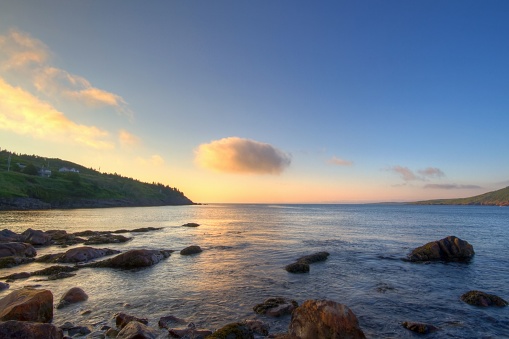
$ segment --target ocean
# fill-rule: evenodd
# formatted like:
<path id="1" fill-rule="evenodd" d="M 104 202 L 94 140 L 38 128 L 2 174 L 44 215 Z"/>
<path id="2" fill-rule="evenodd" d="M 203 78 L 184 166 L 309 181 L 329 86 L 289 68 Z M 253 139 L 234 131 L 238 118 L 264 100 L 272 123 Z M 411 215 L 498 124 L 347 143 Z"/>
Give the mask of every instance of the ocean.
<path id="1" fill-rule="evenodd" d="M 309 205 L 211 204 L 207 205 L 125 208 L 0 212 L 0 229 L 6 228 L 19 233 L 29 228 L 41 230 L 59 229 L 68 231 L 133 229 L 143 227 L 164 227 L 159 231 L 123 234 L 134 238 L 123 244 L 99 245 L 95 247 L 125 250 L 139 248 L 177 250 L 167 260 L 149 268 L 131 271 L 99 268 L 85 268 L 78 271 L 76 277 L 53 281 L 37 281 L 40 277 L 14 281 L 8 290 L 0 292 L 0 298 L 23 286 L 34 285 L 51 290 L 57 303 L 61 295 L 71 287 L 80 286 L 89 296 L 89 300 L 61 309 L 55 309 L 53 323 L 59 326 L 68 320 L 78 325 L 93 325 L 97 328 L 104 324 L 111 324 L 113 313 L 122 312 L 149 319 L 149 325 L 156 328 L 159 317 L 173 315 L 212 330 L 231 322 L 247 319 L 259 319 L 269 324 L 271 333 L 286 332 L 291 317 L 272 318 L 255 314 L 252 307 L 270 297 L 280 296 L 296 300 L 299 304 L 308 299 L 328 299 L 345 304 L 357 315 L 362 329 L 368 338 L 416 338 L 420 336 L 401 327 L 404 321 L 425 322 L 440 329 L 425 338 L 509 338 L 509 308 L 479 308 L 462 303 L 459 296 L 470 290 L 480 290 L 509 299 L 509 208 L 482 206 L 428 206 L 406 205 Z M 401 260 L 414 248 L 450 235 L 454 235 L 472 244 L 476 253 L 473 260 L 468 263 L 443 263 L 417 264 Z M 313 253 L 325 250 L 331 254 L 326 261 L 313 264 L 308 274 L 290 274 L 283 268 L 301 256 Z M 0 271 L 1 276 L 22 271 L 34 271 L 49 265 L 34 263 Z M 190 245 L 200 245 L 204 252 L 191 256 L 181 256 L 178 251 Z M 38 249 L 38 255 L 61 252 L 67 250 L 55 246 Z M 192 228 L 180 226 L 189 222 L 199 223 L 200 227 Z M 167 338 L 167 333 L 161 330 L 161 338 Z"/>

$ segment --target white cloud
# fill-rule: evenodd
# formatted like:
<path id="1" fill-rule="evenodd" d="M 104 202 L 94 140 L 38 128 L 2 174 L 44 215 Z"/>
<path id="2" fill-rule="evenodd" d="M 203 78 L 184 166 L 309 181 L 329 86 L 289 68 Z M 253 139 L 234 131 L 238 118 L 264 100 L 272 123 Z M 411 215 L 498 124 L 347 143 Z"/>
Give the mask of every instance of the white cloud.
<path id="1" fill-rule="evenodd" d="M 236 173 L 269 174 L 278 174 L 284 171 L 291 163 L 291 156 L 268 144 L 252 140 L 235 137 L 228 137 L 205 144 L 200 145 L 196 151 L 196 161 L 201 167 L 221 172 Z"/>
<path id="2" fill-rule="evenodd" d="M 353 162 L 339 158 L 335 156 L 334 156 L 326 162 L 328 163 L 328 164 L 340 166 L 349 166 L 353 165 Z"/>

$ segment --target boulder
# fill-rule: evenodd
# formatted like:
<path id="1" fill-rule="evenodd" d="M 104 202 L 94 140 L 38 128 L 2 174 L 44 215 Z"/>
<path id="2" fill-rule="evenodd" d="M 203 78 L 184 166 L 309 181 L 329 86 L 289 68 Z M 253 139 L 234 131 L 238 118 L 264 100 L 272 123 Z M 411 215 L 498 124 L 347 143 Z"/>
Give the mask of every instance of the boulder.
<path id="1" fill-rule="evenodd" d="M 30 228 L 29 228 L 21 234 L 24 243 L 25 242 L 34 245 L 39 246 L 43 246 L 50 245 L 52 240 L 51 235 L 39 230 L 34 230 Z"/>
<path id="2" fill-rule="evenodd" d="M 303 262 L 309 264 L 324 261 L 328 258 L 329 254 L 328 252 L 318 252 L 313 254 L 304 256 L 298 259 L 297 262 Z"/>
<path id="3" fill-rule="evenodd" d="M 37 253 L 34 247 L 30 244 L 18 242 L 2 242 L 0 245 L 0 258 L 3 257 L 17 256 L 22 257 L 35 257 Z"/>
<path id="4" fill-rule="evenodd" d="M 129 238 L 122 235 L 106 233 L 104 234 L 100 234 L 89 237 L 84 243 L 86 245 L 97 245 L 102 244 L 121 243 L 126 242 L 132 239 L 133 238 Z"/>
<path id="5" fill-rule="evenodd" d="M 408 260 L 413 262 L 432 261 L 469 261 L 473 256 L 475 252 L 474 251 L 473 246 L 466 241 L 460 239 L 454 236 L 449 236 L 445 238 L 437 241 L 430 242 L 413 250 L 408 256 Z"/>
<path id="6" fill-rule="evenodd" d="M 180 253 L 182 255 L 189 255 L 196 254 L 202 252 L 202 249 L 199 247 L 201 246 L 193 245 L 191 246 L 189 246 L 181 250 Z"/>
<path id="7" fill-rule="evenodd" d="M 364 332 L 360 329 L 358 321 L 354 313 L 345 305 L 328 300 L 308 300 L 293 311 L 289 329 L 289 334 L 305 339 L 324 338 L 322 339 L 345 338 L 355 339 L 360 338 L 365 338 Z"/>
<path id="8" fill-rule="evenodd" d="M 310 267 L 308 263 L 304 262 L 296 262 L 285 266 L 285 270 L 289 272 L 290 273 L 307 273 L 310 271 Z"/>
<path id="9" fill-rule="evenodd" d="M 483 307 L 493 306 L 504 307 L 508 305 L 508 302 L 501 298 L 495 295 L 486 293 L 481 291 L 473 290 L 466 293 L 461 296 L 461 300 L 471 305 Z"/>
<path id="10" fill-rule="evenodd" d="M 114 315 L 115 319 L 116 326 L 120 329 L 123 329 L 129 322 L 134 321 L 147 325 L 149 321 L 145 318 L 140 318 L 120 312 Z"/>
<path id="11" fill-rule="evenodd" d="M 117 254 L 121 251 L 104 248 L 96 248 L 85 246 L 79 247 L 70 249 L 64 253 L 50 254 L 42 256 L 36 259 L 37 262 L 56 263 L 73 263 L 86 262 L 98 258 L 109 255 Z"/>
<path id="12" fill-rule="evenodd" d="M 85 265 L 83 267 L 104 267 L 126 269 L 132 269 L 146 267 L 151 266 L 158 263 L 162 260 L 170 256 L 173 251 L 169 250 L 151 250 L 141 249 L 139 250 L 131 250 L 113 257 L 113 258 Z"/>
<path id="13" fill-rule="evenodd" d="M 30 275 L 35 276 L 49 276 L 58 274 L 63 273 L 67 273 L 76 271 L 80 268 L 73 266 L 65 266 L 56 265 L 32 272 Z"/>
<path id="14" fill-rule="evenodd" d="M 77 287 L 73 287 L 65 293 L 62 296 L 57 306 L 57 310 L 71 304 L 87 300 L 88 296 L 81 288 Z"/>
<path id="15" fill-rule="evenodd" d="M 432 325 L 423 323 L 411 322 L 406 321 L 402 323 L 402 326 L 411 331 L 421 334 L 426 334 L 437 331 L 439 329 L 438 328 Z"/>
<path id="16" fill-rule="evenodd" d="M 12 292 L 0 300 L 0 321 L 14 320 L 25 321 L 30 321 L 46 323 L 51 321 L 53 317 L 53 294 L 48 290 L 25 288 Z"/>
<path id="17" fill-rule="evenodd" d="M 201 225 L 197 223 L 190 222 L 190 223 L 183 224 L 182 226 L 187 227 L 197 227 Z"/>
<path id="18" fill-rule="evenodd" d="M 4 230 L 0 231 L 0 242 L 22 242 L 23 237 L 21 235 L 7 229 L 2 229 Z"/>
<path id="19" fill-rule="evenodd" d="M 64 338 L 62 329 L 59 328 L 51 324 L 43 323 L 39 323 L 26 321 L 22 321 L 8 320 L 10 321 L 0 322 L 0 338 L 46 339 L 60 339 Z"/>
<path id="20" fill-rule="evenodd" d="M 158 322 L 159 327 L 168 329 L 172 327 L 177 324 L 185 324 L 186 321 L 183 319 L 176 317 L 172 315 L 168 315 L 170 316 L 161 317 Z"/>
<path id="21" fill-rule="evenodd" d="M 254 311 L 259 314 L 265 314 L 269 316 L 277 317 L 288 314 L 291 314 L 294 309 L 298 307 L 298 303 L 296 301 L 288 299 L 281 297 L 270 298 L 266 299 L 263 303 L 255 305 L 253 308 Z"/>
<path id="22" fill-rule="evenodd" d="M 137 321 L 131 321 L 119 332 L 116 338 L 119 339 L 154 339 L 158 336 L 158 332 L 151 328 Z"/>
<path id="23" fill-rule="evenodd" d="M 207 337 L 207 339 L 253 339 L 254 335 L 252 331 L 246 324 L 242 323 L 230 323 L 217 330 Z"/>
<path id="24" fill-rule="evenodd" d="M 263 336 L 267 336 L 269 333 L 269 329 L 270 329 L 269 325 L 266 324 L 259 320 L 249 319 L 244 321 L 244 322 L 253 333 L 258 334 Z"/>
<path id="25" fill-rule="evenodd" d="M 14 256 L 10 256 L 8 257 L 0 257 L 0 269 L 3 268 L 11 268 L 20 265 L 32 262 L 36 259 L 33 258 L 21 257 Z"/>

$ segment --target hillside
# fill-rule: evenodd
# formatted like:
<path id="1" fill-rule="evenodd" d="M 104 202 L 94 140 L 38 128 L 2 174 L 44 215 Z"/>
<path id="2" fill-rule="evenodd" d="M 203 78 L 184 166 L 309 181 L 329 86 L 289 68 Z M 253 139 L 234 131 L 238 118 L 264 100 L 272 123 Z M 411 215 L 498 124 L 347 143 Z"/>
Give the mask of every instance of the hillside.
<path id="1" fill-rule="evenodd" d="M 145 183 L 116 174 L 107 174 L 67 161 L 55 158 L 45 158 L 34 155 L 22 155 L 12 154 L 4 150 L 0 154 L 0 210 L 23 209 L 70 208 L 116 207 L 135 206 L 189 205 L 194 203 L 177 189 L 157 183 Z"/>
<path id="2" fill-rule="evenodd" d="M 416 202 L 413 204 L 428 205 L 481 205 L 504 206 L 509 206 L 509 185 L 508 187 L 495 191 L 489 192 L 484 194 L 471 197 L 467 198 L 449 199 L 443 199 L 423 201 Z"/>

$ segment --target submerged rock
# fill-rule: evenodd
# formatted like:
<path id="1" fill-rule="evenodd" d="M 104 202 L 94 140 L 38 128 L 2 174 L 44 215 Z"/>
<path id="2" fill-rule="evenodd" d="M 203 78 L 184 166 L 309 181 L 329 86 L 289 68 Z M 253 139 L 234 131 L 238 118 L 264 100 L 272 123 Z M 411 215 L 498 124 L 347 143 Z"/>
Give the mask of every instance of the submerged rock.
<path id="1" fill-rule="evenodd" d="M 310 271 L 310 267 L 308 263 L 304 262 L 296 262 L 285 266 L 285 270 L 289 272 L 290 273 L 307 273 Z"/>
<path id="2" fill-rule="evenodd" d="M 73 266 L 65 266 L 55 265 L 36 271 L 32 272 L 31 275 L 36 276 L 49 276 L 58 274 L 63 273 L 67 273 L 75 271 L 76 271 L 80 268 Z"/>
<path id="3" fill-rule="evenodd" d="M 86 246 L 74 248 L 69 250 L 64 253 L 50 254 L 42 256 L 36 259 L 37 262 L 56 263 L 73 263 L 86 262 L 98 258 L 109 255 L 117 254 L 121 251 L 104 248 L 95 248 Z"/>
<path id="4" fill-rule="evenodd" d="M 293 312 L 289 328 L 289 334 L 305 339 L 326 338 L 338 338 L 364 339 L 365 336 L 359 325 L 358 321 L 354 313 L 346 306 L 342 304 L 327 300 L 307 300 Z"/>
<path id="5" fill-rule="evenodd" d="M 57 310 L 71 304 L 79 302 L 88 300 L 88 296 L 81 288 L 77 287 L 73 287 L 65 293 L 62 296 L 57 306 Z"/>
<path id="6" fill-rule="evenodd" d="M 9 257 L 13 256 L 22 257 L 35 257 L 37 253 L 34 247 L 30 244 L 18 242 L 2 242 L 0 245 L 0 257 Z"/>
<path id="7" fill-rule="evenodd" d="M 296 262 L 285 266 L 285 270 L 291 273 L 308 273 L 310 270 L 310 264 L 322 261 L 324 261 L 328 258 L 329 254 L 328 252 L 318 252 L 313 254 L 304 256 L 299 258 Z"/>
<path id="8" fill-rule="evenodd" d="M 104 267 L 126 269 L 132 269 L 146 267 L 151 266 L 158 263 L 171 255 L 172 250 L 148 250 L 142 249 L 140 250 L 131 250 L 113 257 L 113 258 L 85 265 L 82 267 Z"/>
<path id="9" fill-rule="evenodd" d="M 237 339 L 253 339 L 254 337 L 253 331 L 244 323 L 230 323 L 217 330 L 207 337 L 207 339 L 230 339 L 228 338 Z"/>
<path id="10" fill-rule="evenodd" d="M 180 253 L 182 255 L 189 255 L 196 254 L 202 252 L 202 249 L 199 247 L 201 246 L 193 245 L 191 246 L 189 246 L 181 250 Z"/>
<path id="11" fill-rule="evenodd" d="M 461 300 L 471 305 L 476 306 L 484 307 L 493 306 L 504 307 L 508 305 L 508 302 L 501 298 L 495 295 L 486 293 L 481 291 L 473 290 L 466 293 L 461 296 Z"/>
<path id="12" fill-rule="evenodd" d="M 473 246 L 466 241 L 460 239 L 454 236 L 449 236 L 445 238 L 437 241 L 430 242 L 413 250 L 408 256 L 408 260 L 413 262 L 432 261 L 469 261 L 473 256 L 475 252 L 474 251 Z"/>
<path id="13" fill-rule="evenodd" d="M 131 321 L 120 331 L 116 337 L 118 339 L 156 339 L 158 335 L 158 332 L 142 323 L 135 321 Z"/>
<path id="14" fill-rule="evenodd" d="M 294 309 L 298 307 L 298 303 L 294 300 L 287 299 L 282 297 L 274 297 L 266 299 L 263 303 L 255 305 L 253 308 L 254 311 L 259 314 L 265 314 L 269 316 L 277 317 L 288 314 L 291 314 Z"/>
<path id="15" fill-rule="evenodd" d="M 43 323 L 39 323 L 26 321 L 22 321 L 8 320 L 10 321 L 0 322 L 0 338 L 12 338 L 35 339 L 63 339 L 63 330 L 51 324 Z"/>
<path id="16" fill-rule="evenodd" d="M 12 320 L 41 322 L 42 323 L 51 322 L 53 315 L 53 294 L 48 290 L 33 289 L 29 288 L 24 288 L 24 289 L 13 291 L 5 297 L 0 300 L 0 321 Z"/>
<path id="17" fill-rule="evenodd" d="M 411 322 L 406 321 L 402 323 L 402 326 L 411 331 L 421 334 L 426 334 L 437 331 L 439 329 L 438 328 L 432 325 L 423 323 Z"/>
<path id="18" fill-rule="evenodd" d="M 197 223 L 190 222 L 190 223 L 183 224 L 182 226 L 187 227 L 197 227 L 201 225 Z"/>

